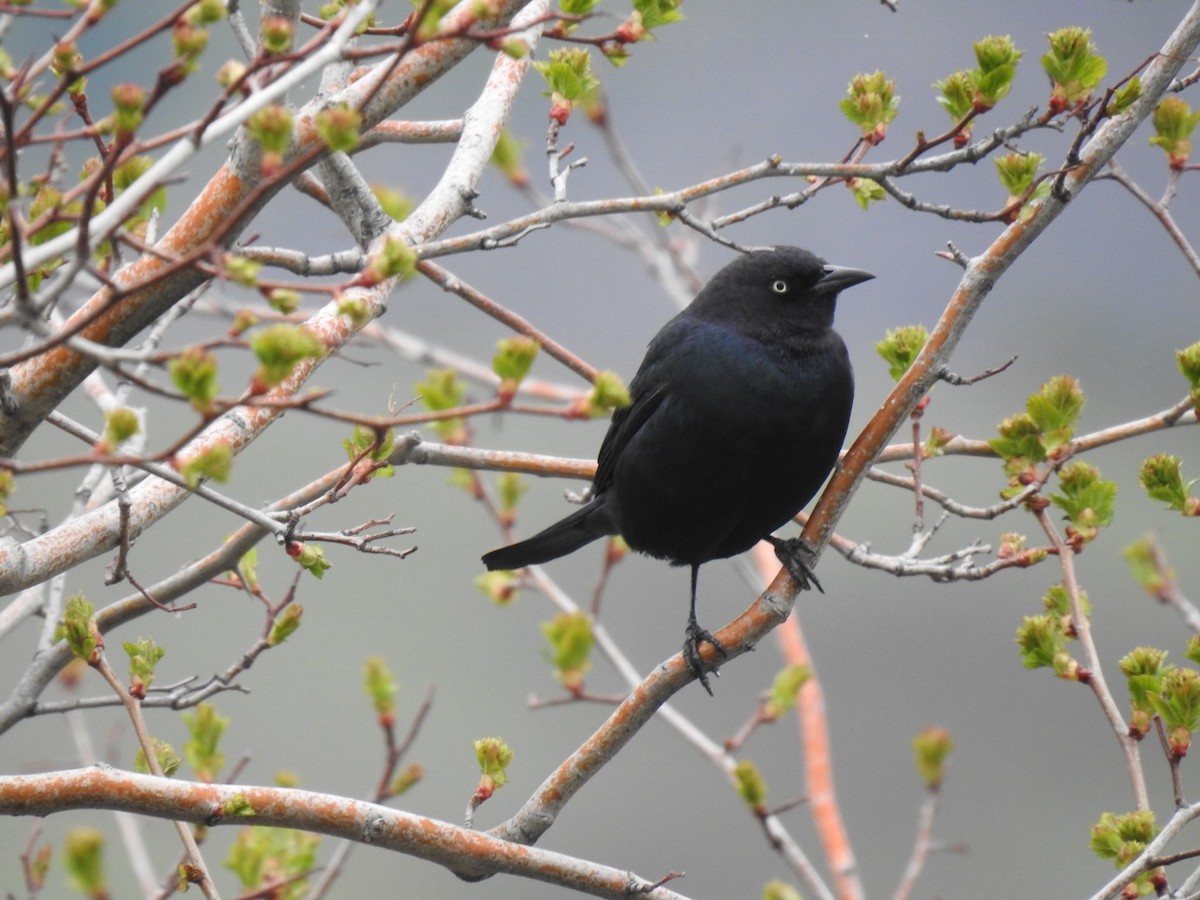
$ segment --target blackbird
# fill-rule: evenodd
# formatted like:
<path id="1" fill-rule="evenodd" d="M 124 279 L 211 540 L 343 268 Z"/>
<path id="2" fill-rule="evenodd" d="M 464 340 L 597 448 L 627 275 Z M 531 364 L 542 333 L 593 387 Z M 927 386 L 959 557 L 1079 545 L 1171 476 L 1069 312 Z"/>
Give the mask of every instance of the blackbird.
<path id="1" fill-rule="evenodd" d="M 853 397 L 853 373 L 845 344 L 832 327 L 838 292 L 875 277 L 866 271 L 830 265 L 806 249 L 779 246 L 747 252 L 717 272 L 687 307 L 667 323 L 648 345 L 646 355 L 629 386 L 631 404 L 615 412 L 600 449 L 590 500 L 566 517 L 526 540 L 487 553 L 481 558 L 489 570 L 510 570 L 555 559 L 601 537 L 619 533 L 633 550 L 691 569 L 691 603 L 682 655 L 705 689 L 712 694 L 698 648 L 703 640 L 724 656 L 721 644 L 696 621 L 697 572 L 702 563 L 738 554 L 767 539 L 801 589 L 818 584 L 808 564 L 808 550 L 798 538 L 783 540 L 771 535 L 812 499 L 834 466 L 846 435 Z"/>

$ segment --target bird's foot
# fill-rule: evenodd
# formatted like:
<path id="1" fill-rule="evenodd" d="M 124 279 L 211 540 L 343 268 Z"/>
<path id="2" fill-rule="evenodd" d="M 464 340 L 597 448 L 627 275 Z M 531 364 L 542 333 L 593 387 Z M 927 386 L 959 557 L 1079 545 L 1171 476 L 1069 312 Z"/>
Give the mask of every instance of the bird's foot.
<path id="1" fill-rule="evenodd" d="M 719 678 L 719 673 L 715 665 L 706 671 L 705 664 L 699 650 L 700 642 L 708 642 L 722 658 L 727 656 L 726 650 L 713 634 L 699 625 L 693 615 L 689 620 L 685 633 L 685 639 L 682 652 L 684 659 L 689 668 L 709 695 L 713 697 L 713 692 L 709 683 L 708 676 L 708 671 Z"/>
<path id="2" fill-rule="evenodd" d="M 769 535 L 766 539 L 773 545 L 777 557 L 801 590 L 806 590 L 814 586 L 820 593 L 824 592 L 811 566 L 812 551 L 802 538 L 782 539 Z"/>

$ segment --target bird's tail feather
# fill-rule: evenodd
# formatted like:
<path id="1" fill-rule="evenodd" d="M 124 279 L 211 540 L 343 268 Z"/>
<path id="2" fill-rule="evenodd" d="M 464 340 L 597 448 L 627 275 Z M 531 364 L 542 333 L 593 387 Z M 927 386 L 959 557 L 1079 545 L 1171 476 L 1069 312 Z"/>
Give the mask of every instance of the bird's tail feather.
<path id="1" fill-rule="evenodd" d="M 605 514 L 592 503 L 585 506 L 526 540 L 491 551 L 481 558 L 488 570 L 509 570 L 546 562 L 568 554 L 581 547 L 603 536 L 614 533 Z"/>

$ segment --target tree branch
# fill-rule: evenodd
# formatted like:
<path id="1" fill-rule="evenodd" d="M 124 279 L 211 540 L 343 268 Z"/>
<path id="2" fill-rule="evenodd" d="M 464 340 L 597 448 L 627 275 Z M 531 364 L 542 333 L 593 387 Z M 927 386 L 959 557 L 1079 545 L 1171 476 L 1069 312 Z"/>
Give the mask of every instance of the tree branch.
<path id="1" fill-rule="evenodd" d="M 554 852 L 516 844 L 483 833 L 359 800 L 296 789 L 196 783 L 136 774 L 103 766 L 25 776 L 0 776 L 0 815 L 42 816 L 73 809 L 112 809 L 206 825 L 263 826 L 295 828 L 371 845 L 429 861 L 459 872 L 469 867 L 479 878 L 504 873 L 549 883 L 610 900 L 627 900 L 632 892 L 653 900 L 686 900 L 684 896 L 662 887 L 644 891 L 651 882 L 628 872 Z"/>

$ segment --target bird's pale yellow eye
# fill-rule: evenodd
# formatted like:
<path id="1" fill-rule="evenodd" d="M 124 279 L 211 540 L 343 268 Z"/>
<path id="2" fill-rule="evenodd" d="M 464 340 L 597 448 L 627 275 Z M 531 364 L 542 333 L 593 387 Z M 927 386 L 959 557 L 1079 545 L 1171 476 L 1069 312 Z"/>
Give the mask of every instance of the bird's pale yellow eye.
<path id="1" fill-rule="evenodd" d="M 789 289 L 789 283 L 781 279 L 779 280 L 775 280 L 771 285 L 772 291 L 778 294 L 786 294 Z"/>

